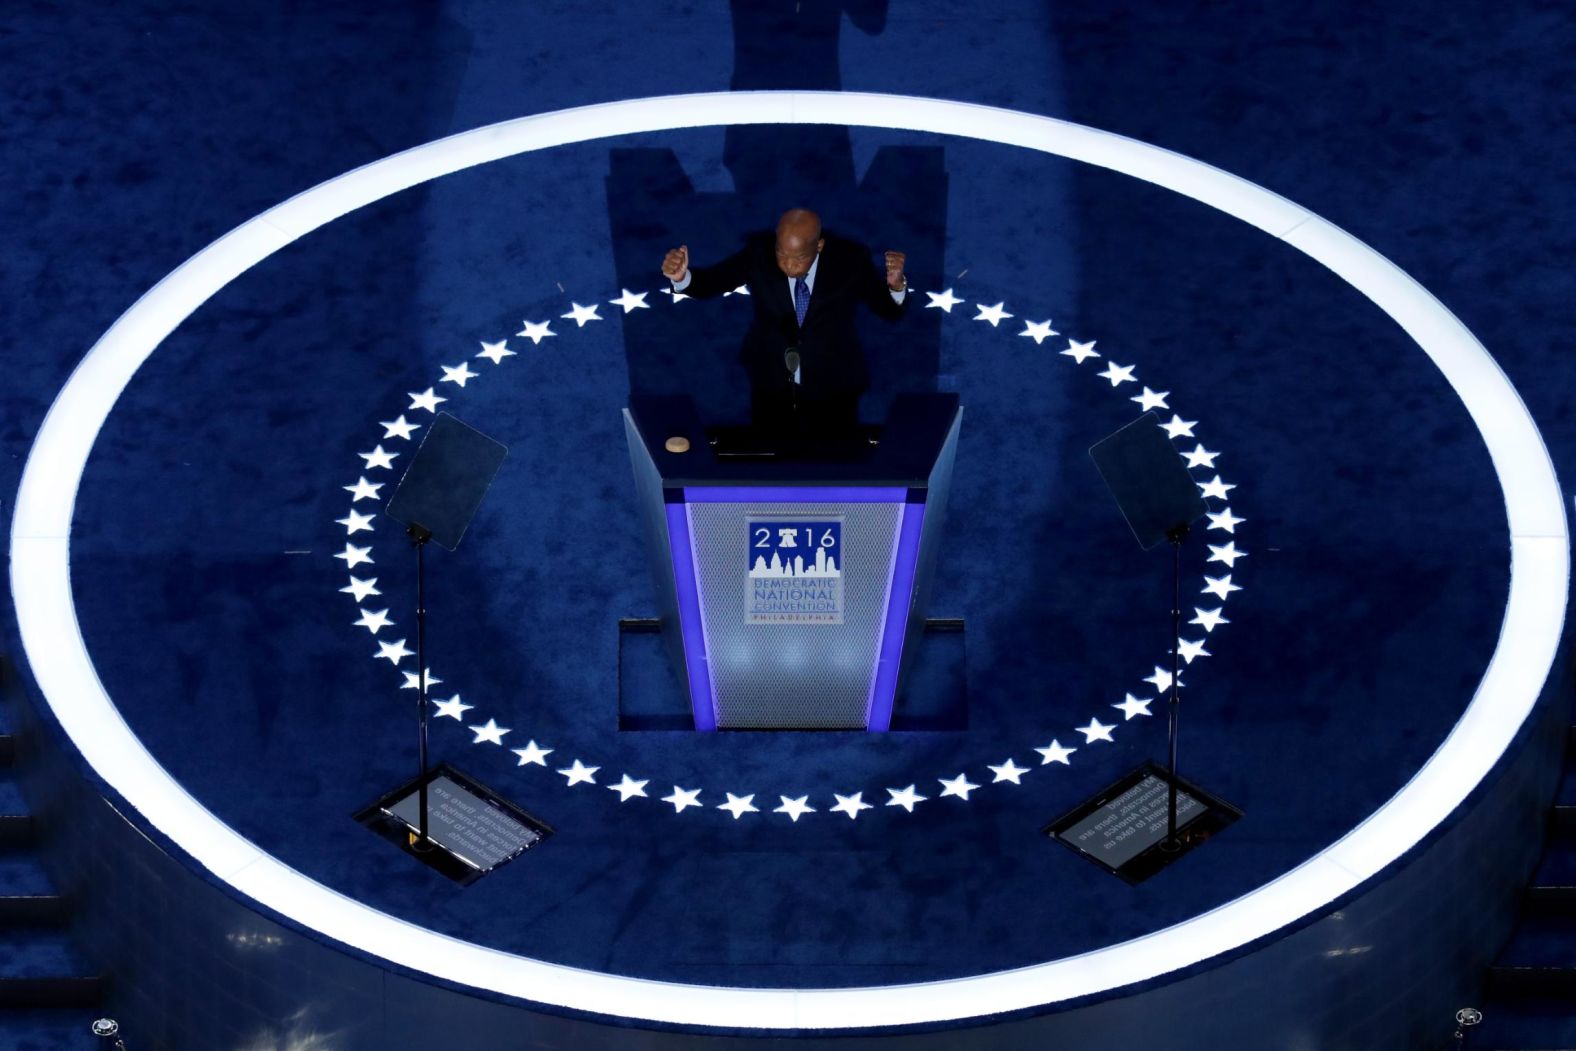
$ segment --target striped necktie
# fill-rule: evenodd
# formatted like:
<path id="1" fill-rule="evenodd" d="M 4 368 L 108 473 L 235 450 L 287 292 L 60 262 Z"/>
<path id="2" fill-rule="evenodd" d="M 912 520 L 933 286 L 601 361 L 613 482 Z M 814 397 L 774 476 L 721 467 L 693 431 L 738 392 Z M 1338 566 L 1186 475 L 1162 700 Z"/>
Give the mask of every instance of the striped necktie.
<path id="1" fill-rule="evenodd" d="M 794 291 L 794 299 L 795 311 L 798 325 L 802 328 L 807 312 L 810 292 L 806 280 L 802 277 L 797 279 Z"/>

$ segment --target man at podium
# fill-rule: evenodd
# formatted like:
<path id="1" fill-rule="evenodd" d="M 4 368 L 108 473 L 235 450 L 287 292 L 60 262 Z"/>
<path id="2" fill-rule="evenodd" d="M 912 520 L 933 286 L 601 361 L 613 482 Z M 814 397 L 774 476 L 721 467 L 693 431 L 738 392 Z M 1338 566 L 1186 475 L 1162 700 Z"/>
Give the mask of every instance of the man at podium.
<path id="1" fill-rule="evenodd" d="M 712 298 L 746 285 L 752 298 L 753 319 L 739 354 L 751 383 L 753 423 L 764 429 L 827 433 L 851 430 L 857 423 L 858 399 L 868 385 L 868 368 L 855 331 L 855 314 L 861 302 L 880 317 L 895 321 L 903 312 L 907 289 L 903 252 L 886 251 L 882 273 L 872 262 L 865 246 L 823 233 L 819 216 L 805 208 L 784 213 L 774 232 L 750 236 L 742 250 L 712 266 L 690 268 L 687 245 L 668 251 L 661 268 L 674 290 L 699 299 Z"/>

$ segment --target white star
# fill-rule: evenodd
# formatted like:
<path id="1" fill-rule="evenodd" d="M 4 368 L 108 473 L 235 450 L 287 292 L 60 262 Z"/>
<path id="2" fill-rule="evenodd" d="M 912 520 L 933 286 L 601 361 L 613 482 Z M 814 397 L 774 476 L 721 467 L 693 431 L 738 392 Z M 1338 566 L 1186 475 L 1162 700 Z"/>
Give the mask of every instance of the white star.
<path id="1" fill-rule="evenodd" d="M 802 814 L 817 811 L 814 807 L 807 805 L 807 795 L 791 799 L 786 796 L 780 796 L 781 804 L 771 812 L 786 814 L 795 824 Z"/>
<path id="2" fill-rule="evenodd" d="M 385 428 L 384 438 L 393 438 L 397 437 L 405 440 L 409 440 L 413 432 L 418 429 L 420 425 L 410 424 L 402 413 L 395 421 L 381 421 L 380 425 Z"/>
<path id="3" fill-rule="evenodd" d="M 363 615 L 352 625 L 365 627 L 374 635 L 384 627 L 390 626 L 394 623 L 387 617 L 388 609 L 373 612 L 363 609 L 359 611 Z"/>
<path id="4" fill-rule="evenodd" d="M 1221 530 L 1234 534 L 1234 527 L 1247 520 L 1232 514 L 1230 506 L 1218 513 L 1208 513 L 1209 523 L 1209 530 Z"/>
<path id="5" fill-rule="evenodd" d="M 885 806 L 902 806 L 907 812 L 912 813 L 914 807 L 917 803 L 925 801 L 928 797 L 917 794 L 915 785 L 912 784 L 901 790 L 888 788 L 889 798 Z"/>
<path id="6" fill-rule="evenodd" d="M 400 689 L 421 689 L 420 676 L 416 671 L 401 672 L 405 680 Z M 425 671 L 426 684 L 429 690 L 433 686 L 444 681 L 434 676 L 429 666 Z"/>
<path id="7" fill-rule="evenodd" d="M 1048 746 L 1034 749 L 1042 756 L 1042 765 L 1048 765 L 1052 763 L 1059 763 L 1063 765 L 1070 765 L 1070 756 L 1078 749 L 1061 746 L 1058 741 L 1054 739 Z"/>
<path id="8" fill-rule="evenodd" d="M 1185 454 L 1188 468 L 1204 467 L 1213 468 L 1215 459 L 1220 453 L 1207 450 L 1202 444 L 1198 443 L 1193 450 Z"/>
<path id="9" fill-rule="evenodd" d="M 987 764 L 989 769 L 994 773 L 993 783 L 997 783 L 1008 780 L 1014 784 L 1021 784 L 1021 777 L 1024 773 L 1029 772 L 1029 768 L 1018 767 L 1010 756 L 1003 765 L 991 765 Z"/>
<path id="10" fill-rule="evenodd" d="M 1111 705 L 1124 712 L 1125 717 L 1124 722 L 1140 715 L 1147 716 L 1153 715 L 1148 708 L 1154 699 L 1139 699 L 1128 693 L 1122 703 Z"/>
<path id="11" fill-rule="evenodd" d="M 392 643 L 379 642 L 379 650 L 374 659 L 388 659 L 396 666 L 406 657 L 414 655 L 414 651 L 405 648 L 405 639 L 400 639 Z"/>
<path id="12" fill-rule="evenodd" d="M 502 736 L 512 731 L 507 728 L 499 727 L 494 719 L 490 719 L 482 726 L 472 726 L 468 727 L 475 735 L 473 743 L 490 743 L 502 746 Z"/>
<path id="13" fill-rule="evenodd" d="M 375 586 L 377 578 L 363 580 L 350 575 L 350 586 L 338 590 L 343 593 L 351 594 L 358 605 L 368 597 L 382 594 Z"/>
<path id="14" fill-rule="evenodd" d="M 447 700 L 432 699 L 431 703 L 435 704 L 437 717 L 449 717 L 463 723 L 463 712 L 469 710 L 474 706 L 463 703 L 460 694 L 456 694 Z"/>
<path id="15" fill-rule="evenodd" d="M 726 792 L 727 802 L 716 807 L 732 814 L 734 820 L 738 820 L 744 813 L 758 812 L 758 808 L 753 805 L 753 794 L 741 797 Z"/>
<path id="16" fill-rule="evenodd" d="M 359 531 L 372 531 L 371 520 L 375 516 L 371 514 L 361 515 L 352 508 L 346 518 L 335 520 L 337 524 L 341 524 L 345 526 L 348 534 L 353 534 Z"/>
<path id="17" fill-rule="evenodd" d="M 1084 735 L 1086 744 L 1102 741 L 1112 742 L 1114 740 L 1111 731 L 1114 726 L 1100 723 L 1097 719 L 1092 717 L 1088 726 L 1075 728 Z"/>
<path id="18" fill-rule="evenodd" d="M 969 793 L 978 788 L 978 785 L 969 781 L 963 772 L 952 779 L 937 779 L 943 787 L 940 797 L 954 796 L 968 802 Z"/>
<path id="19" fill-rule="evenodd" d="M 831 808 L 831 812 L 839 812 L 846 813 L 852 820 L 857 819 L 858 813 L 863 810 L 871 809 L 871 805 L 862 801 L 862 791 L 849 796 L 845 796 L 833 793 L 837 803 Z"/>
<path id="20" fill-rule="evenodd" d="M 542 748 L 532 739 L 524 748 L 513 749 L 512 752 L 520 758 L 516 766 L 535 765 L 545 766 L 545 757 L 555 750 Z"/>
<path id="21" fill-rule="evenodd" d="M 597 784 L 594 775 L 601 768 L 597 767 L 587 767 L 577 757 L 573 762 L 571 767 L 560 769 L 557 772 L 566 777 L 568 786 L 582 783 Z"/>
<path id="22" fill-rule="evenodd" d="M 1037 346 L 1041 345 L 1044 339 L 1059 334 L 1051 328 L 1051 321 L 1047 320 L 1043 322 L 1035 323 L 1026 321 L 1024 330 L 1019 333 L 1020 337 L 1029 337 L 1034 339 Z"/>
<path id="23" fill-rule="evenodd" d="M 1171 392 L 1155 392 L 1145 386 L 1141 395 L 1129 399 L 1139 404 L 1141 411 L 1146 412 L 1156 408 L 1169 408 L 1165 400 Z"/>
<path id="24" fill-rule="evenodd" d="M 978 313 L 973 320 L 989 322 L 994 329 L 1001 321 L 1015 316 L 1004 311 L 1002 301 L 993 306 L 987 307 L 976 303 Z"/>
<path id="25" fill-rule="evenodd" d="M 1207 545 L 1211 553 L 1207 561 L 1212 562 L 1221 562 L 1233 569 L 1236 558 L 1247 557 L 1247 552 L 1237 550 L 1233 539 L 1223 546 Z"/>
<path id="26" fill-rule="evenodd" d="M 625 315 L 636 309 L 649 309 L 649 305 L 645 301 L 647 293 L 634 293 L 626 289 L 621 289 L 621 296 L 608 302 L 612 305 L 621 306 Z"/>
<path id="27" fill-rule="evenodd" d="M 1096 341 L 1080 342 L 1070 340 L 1068 348 L 1060 352 L 1061 355 L 1073 357 L 1076 364 L 1082 364 L 1086 359 L 1100 357 L 1101 355 L 1093 350 Z"/>
<path id="28" fill-rule="evenodd" d="M 626 772 L 618 785 L 606 786 L 609 790 L 619 792 L 620 802 L 626 802 L 633 797 L 647 797 L 645 787 L 650 780 L 632 780 Z"/>
<path id="29" fill-rule="evenodd" d="M 1197 483 L 1204 497 L 1225 499 L 1230 490 L 1236 488 L 1235 484 L 1224 483 L 1218 474 L 1207 483 Z"/>
<path id="30" fill-rule="evenodd" d="M 461 362 L 457 367 L 440 366 L 445 374 L 440 382 L 451 382 L 463 388 L 469 379 L 476 378 L 480 374 L 470 370 L 468 362 Z"/>
<path id="31" fill-rule="evenodd" d="M 1170 672 L 1156 665 L 1153 675 L 1143 680 L 1152 684 L 1157 692 L 1162 694 L 1171 688 L 1172 676 Z"/>
<path id="32" fill-rule="evenodd" d="M 1186 663 L 1191 664 L 1196 657 L 1213 655 L 1204 649 L 1205 640 L 1180 640 L 1178 651 Z"/>
<path id="33" fill-rule="evenodd" d="M 748 285 L 741 285 L 733 289 L 723 293 L 724 297 L 735 295 L 750 295 Z"/>
<path id="34" fill-rule="evenodd" d="M 504 358 L 508 356 L 516 356 L 516 352 L 508 349 L 506 339 L 491 343 L 482 340 L 480 344 L 483 349 L 474 356 L 488 359 L 495 365 L 501 364 Z"/>
<path id="35" fill-rule="evenodd" d="M 564 319 L 574 320 L 578 328 L 582 328 L 587 321 L 603 320 L 597 312 L 597 305 L 583 306 L 572 302 L 572 312 L 559 316 Z"/>
<path id="36" fill-rule="evenodd" d="M 523 321 L 524 328 L 515 336 L 532 339 L 533 345 L 539 345 L 543 338 L 556 337 L 557 334 L 550 329 L 550 322 L 539 322 Z"/>
<path id="37" fill-rule="evenodd" d="M 930 301 L 926 304 L 926 308 L 939 308 L 950 315 L 953 306 L 967 302 L 954 296 L 953 289 L 949 288 L 941 293 L 925 292 Z"/>
<path id="38" fill-rule="evenodd" d="M 366 469 L 392 468 L 394 459 L 398 454 L 385 451 L 379 444 L 372 452 L 356 454 L 365 461 Z"/>
<path id="39" fill-rule="evenodd" d="M 1192 427 L 1196 425 L 1197 421 L 1185 421 L 1174 413 L 1171 420 L 1162 426 L 1170 438 L 1174 439 L 1181 436 L 1194 437 Z"/>
<path id="40" fill-rule="evenodd" d="M 1206 584 L 1201 593 L 1208 593 L 1213 594 L 1222 599 L 1226 599 L 1230 593 L 1241 590 L 1239 586 L 1232 584 L 1231 575 L 1227 575 L 1218 579 L 1205 575 Z"/>
<path id="41" fill-rule="evenodd" d="M 662 290 L 664 294 L 669 294 L 672 298 L 672 302 L 676 304 L 692 297 L 681 292 L 677 292 L 670 288 L 666 288 Z"/>
<path id="42" fill-rule="evenodd" d="M 697 800 L 702 790 L 685 790 L 675 784 L 673 792 L 669 796 L 663 797 L 662 801 L 673 805 L 676 813 L 681 813 L 687 806 L 702 806 Z"/>
<path id="43" fill-rule="evenodd" d="M 377 499 L 379 491 L 384 483 L 372 483 L 360 476 L 356 485 L 341 487 L 352 494 L 353 503 L 363 499 Z"/>
<path id="44" fill-rule="evenodd" d="M 1137 382 L 1132 374 L 1134 366 L 1119 366 L 1113 362 L 1108 362 L 1108 367 L 1097 375 L 1110 381 L 1112 387 L 1114 388 L 1125 382 Z"/>
<path id="45" fill-rule="evenodd" d="M 434 388 L 430 387 L 422 392 L 407 392 L 412 401 L 408 408 L 412 410 L 421 409 L 436 414 L 438 404 L 447 401 L 447 398 L 436 394 Z"/>
<path id="46" fill-rule="evenodd" d="M 370 556 L 371 547 L 357 547 L 347 542 L 345 551 L 334 555 L 333 557 L 345 560 L 348 568 L 353 568 L 362 563 L 372 563 L 373 559 Z"/>
<path id="47" fill-rule="evenodd" d="M 1228 619 L 1221 616 L 1222 608 L 1218 607 L 1208 611 L 1194 607 L 1195 616 L 1188 623 L 1203 626 L 1206 632 L 1210 632 L 1220 623 L 1230 623 Z"/>

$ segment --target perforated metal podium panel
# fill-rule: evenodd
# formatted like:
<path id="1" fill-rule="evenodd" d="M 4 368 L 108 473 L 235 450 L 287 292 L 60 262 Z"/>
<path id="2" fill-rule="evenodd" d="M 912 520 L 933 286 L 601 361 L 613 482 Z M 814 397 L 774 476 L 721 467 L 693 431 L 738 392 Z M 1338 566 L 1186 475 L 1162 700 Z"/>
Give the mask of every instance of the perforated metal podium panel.
<path id="1" fill-rule="evenodd" d="M 699 503 L 686 506 L 717 725 L 720 729 L 866 728 L 877 667 L 904 503 L 762 502 L 756 503 Z M 752 618 L 751 533 L 767 524 L 832 523 L 841 523 L 838 618 L 763 623 Z M 762 586 L 778 583 L 766 577 Z"/>

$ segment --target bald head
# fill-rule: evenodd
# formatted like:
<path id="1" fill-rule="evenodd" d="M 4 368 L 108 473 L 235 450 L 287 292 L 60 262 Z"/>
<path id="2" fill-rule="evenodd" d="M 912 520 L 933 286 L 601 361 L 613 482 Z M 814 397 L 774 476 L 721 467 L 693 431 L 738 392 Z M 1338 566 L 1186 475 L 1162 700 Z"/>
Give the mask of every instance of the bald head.
<path id="1" fill-rule="evenodd" d="M 824 240 L 821 235 L 821 223 L 817 214 L 807 209 L 793 209 L 784 214 L 778 224 L 776 234 L 776 261 L 781 271 L 789 278 L 799 278 L 806 275 L 824 245 Z"/>

